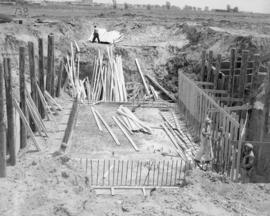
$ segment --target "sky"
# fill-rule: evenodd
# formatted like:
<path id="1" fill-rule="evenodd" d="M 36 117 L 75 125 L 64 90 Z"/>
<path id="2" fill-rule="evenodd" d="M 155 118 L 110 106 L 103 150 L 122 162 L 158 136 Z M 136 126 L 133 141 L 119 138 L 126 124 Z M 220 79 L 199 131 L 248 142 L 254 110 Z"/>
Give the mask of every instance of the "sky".
<path id="1" fill-rule="evenodd" d="M 233 7 L 239 7 L 239 10 L 244 11 L 255 12 L 266 13 L 270 13 L 270 0 L 168 0 L 169 2 L 170 1 L 172 5 L 175 5 L 181 7 L 181 8 L 187 5 L 204 8 L 205 6 L 209 6 L 210 9 L 216 8 L 223 9 L 221 8 L 226 8 L 227 4 L 230 4 L 232 8 Z M 117 2 L 122 3 L 145 4 L 157 4 L 164 5 L 166 1 L 166 0 L 117 0 Z M 94 2 L 101 3 L 112 3 L 112 0 L 94 0 Z"/>

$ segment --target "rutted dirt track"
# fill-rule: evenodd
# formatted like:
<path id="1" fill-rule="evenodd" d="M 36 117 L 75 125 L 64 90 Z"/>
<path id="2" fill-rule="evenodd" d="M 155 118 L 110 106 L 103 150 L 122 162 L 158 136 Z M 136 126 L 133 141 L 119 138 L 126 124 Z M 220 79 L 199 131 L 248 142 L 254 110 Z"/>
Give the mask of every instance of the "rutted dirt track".
<path id="1" fill-rule="evenodd" d="M 270 61 L 269 48 L 270 16 L 253 14 L 245 15 L 207 14 L 194 14 L 174 12 L 169 14 L 159 11 L 114 11 L 110 9 L 98 8 L 94 9 L 72 8 L 50 8 L 30 8 L 31 17 L 23 20 L 25 24 L 21 25 L 14 23 L 0 24 L 0 45 L 7 39 L 15 48 L 31 40 L 37 45 L 37 37 L 46 38 L 49 33 L 54 33 L 56 44 L 56 57 L 60 60 L 70 48 L 70 41 L 76 40 L 83 51 L 82 60 L 86 62 L 84 72 L 87 73 L 93 61 L 93 57 L 98 48 L 103 49 L 102 46 L 93 45 L 87 41 L 91 33 L 94 22 L 110 30 L 118 30 L 125 34 L 124 40 L 116 46 L 115 52 L 122 54 L 126 79 L 139 81 L 134 61 L 135 57 L 140 59 L 143 70 L 154 75 L 169 90 L 175 93 L 177 89 L 176 82 L 176 71 L 182 67 L 196 67 L 202 48 L 211 48 L 215 54 L 221 53 L 227 57 L 231 47 L 250 50 L 261 53 L 265 62 Z M 196 170 L 188 174 L 187 181 L 178 190 L 160 190 L 152 191 L 145 199 L 141 193 L 131 192 L 121 192 L 121 195 L 97 195 L 89 186 L 89 180 L 78 164 L 73 162 L 67 157 L 60 157 L 53 154 L 60 146 L 71 105 L 70 98 L 65 94 L 58 102 L 66 109 L 56 116 L 56 122 L 45 122 L 50 134 L 50 139 L 45 142 L 40 139 L 40 143 L 45 150 L 39 153 L 29 151 L 20 158 L 16 167 L 8 167 L 8 178 L 0 180 L 0 216 L 40 216 L 57 215 L 61 216 L 137 215 L 242 215 L 270 215 L 270 186 L 266 184 L 250 184 L 244 185 L 232 183 L 224 177 L 210 172 L 204 173 Z M 1 5 L 0 13 L 13 13 L 14 8 Z M 18 75 L 16 69 L 18 65 L 13 63 L 14 73 Z M 29 150 L 33 149 L 30 142 Z M 37 22 L 38 17 L 42 22 Z"/>

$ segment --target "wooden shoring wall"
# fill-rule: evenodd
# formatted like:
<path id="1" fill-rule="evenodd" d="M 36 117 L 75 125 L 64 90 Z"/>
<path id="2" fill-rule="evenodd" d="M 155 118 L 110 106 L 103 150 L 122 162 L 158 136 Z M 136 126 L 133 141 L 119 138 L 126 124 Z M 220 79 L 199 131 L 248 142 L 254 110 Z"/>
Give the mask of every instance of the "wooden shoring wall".
<path id="1" fill-rule="evenodd" d="M 92 186 L 156 186 L 164 186 L 171 187 L 179 185 L 185 179 L 186 171 L 191 169 L 191 163 L 188 163 L 181 160 L 160 160 L 156 161 L 146 160 L 128 160 L 110 159 L 89 159 L 80 159 L 80 162 L 84 169 L 89 180 L 89 184 Z"/>
<path id="2" fill-rule="evenodd" d="M 260 56 L 257 54 L 252 55 L 249 51 L 245 50 L 238 54 L 236 49 L 231 49 L 229 60 L 223 61 L 221 55 L 218 55 L 214 60 L 212 51 L 210 51 L 208 55 L 205 50 L 202 53 L 200 77 L 200 85 L 206 89 L 219 90 L 226 90 L 222 93 L 213 91 L 211 92 L 217 100 L 229 106 L 236 105 L 234 104 L 240 105 L 248 101 L 250 92 L 247 92 L 248 88 L 251 92 L 256 88 L 258 83 L 259 75 L 264 75 L 259 73 L 260 65 Z"/>
<path id="3" fill-rule="evenodd" d="M 233 144 L 231 140 L 238 140 L 240 132 L 240 123 L 236 120 L 234 115 L 232 115 L 222 107 L 210 96 L 193 81 L 186 76 L 183 72 L 179 71 L 179 106 L 185 117 L 187 121 L 193 129 L 195 134 L 198 136 L 200 136 L 204 121 L 207 115 L 211 118 L 212 122 L 212 141 L 214 157 L 214 167 L 216 171 L 224 173 L 231 177 L 232 180 L 235 180 L 238 175 L 236 170 L 237 166 L 237 160 L 238 156 L 241 152 L 241 149 L 238 149 L 238 145 Z"/>

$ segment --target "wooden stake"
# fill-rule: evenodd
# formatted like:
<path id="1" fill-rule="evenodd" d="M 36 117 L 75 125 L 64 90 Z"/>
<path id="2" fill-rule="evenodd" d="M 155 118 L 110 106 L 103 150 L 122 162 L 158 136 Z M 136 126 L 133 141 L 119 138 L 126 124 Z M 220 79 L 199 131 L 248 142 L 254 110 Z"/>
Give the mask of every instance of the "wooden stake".
<path id="1" fill-rule="evenodd" d="M 44 95 L 45 88 L 44 71 L 44 55 L 43 46 L 43 39 L 39 38 L 38 41 L 39 60 L 39 84 L 42 94 Z M 42 120 L 43 119 L 45 118 L 45 114 L 44 105 L 43 107 L 40 97 L 39 99 L 39 112 L 41 116 Z M 38 96 L 38 93 L 37 94 Z"/>
<path id="2" fill-rule="evenodd" d="M 20 87 L 20 107 L 24 115 L 26 116 L 27 109 L 26 106 L 25 83 L 25 49 L 24 47 L 20 47 L 19 52 L 19 69 Z M 21 127 L 20 134 L 20 148 L 22 149 L 26 147 L 27 143 L 27 134 L 26 129 L 24 125 L 22 120 L 20 120 L 20 129 Z"/>
<path id="3" fill-rule="evenodd" d="M 0 178 L 5 177 L 6 177 L 6 134 L 5 119 L 4 115 L 5 111 L 4 104 L 4 76 L 2 64 L 0 62 Z"/>
<path id="4" fill-rule="evenodd" d="M 10 58 L 5 58 L 4 61 L 4 72 L 6 84 L 6 101 L 7 119 L 7 123 L 8 127 L 7 134 L 7 142 L 9 149 L 10 159 L 10 163 L 13 167 L 16 163 L 16 158 L 15 135 L 14 130 L 15 126 L 14 119 L 14 112 L 12 102 L 13 96 L 12 91 L 12 78 L 11 67 Z"/>
<path id="5" fill-rule="evenodd" d="M 218 89 L 218 82 L 219 74 L 221 66 L 221 55 L 219 54 L 218 53 L 216 65 L 216 70 L 214 74 L 214 89 Z"/>

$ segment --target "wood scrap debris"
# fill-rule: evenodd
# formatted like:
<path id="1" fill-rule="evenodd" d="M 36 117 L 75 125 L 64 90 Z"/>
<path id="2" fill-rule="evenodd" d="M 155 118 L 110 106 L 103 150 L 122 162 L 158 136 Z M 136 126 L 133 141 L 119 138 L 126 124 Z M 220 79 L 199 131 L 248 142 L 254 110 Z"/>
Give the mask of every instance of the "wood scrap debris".
<path id="1" fill-rule="evenodd" d="M 142 133 L 152 134 L 152 129 L 146 125 L 148 124 L 138 119 L 132 111 L 126 107 L 123 107 L 122 105 L 118 108 L 117 112 L 119 115 L 119 117 L 128 129 L 133 132 L 144 132 Z"/>
<path id="2" fill-rule="evenodd" d="M 168 136 L 174 145 L 178 154 L 182 159 L 187 160 L 192 160 L 196 151 L 196 145 L 192 140 L 191 136 L 189 135 L 187 130 L 184 130 L 184 126 L 180 124 L 175 113 L 173 111 L 170 111 L 166 112 L 160 112 L 160 114 L 164 120 L 164 123 L 161 125 L 165 132 Z"/>

